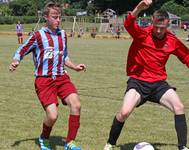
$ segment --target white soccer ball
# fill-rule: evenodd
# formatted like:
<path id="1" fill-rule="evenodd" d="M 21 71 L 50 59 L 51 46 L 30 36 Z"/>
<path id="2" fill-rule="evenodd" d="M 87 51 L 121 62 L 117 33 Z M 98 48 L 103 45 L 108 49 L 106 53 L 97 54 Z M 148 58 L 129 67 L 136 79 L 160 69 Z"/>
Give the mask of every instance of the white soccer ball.
<path id="1" fill-rule="evenodd" d="M 154 147 L 150 144 L 146 142 L 139 142 L 141 143 L 136 144 L 133 150 L 154 150 Z"/>

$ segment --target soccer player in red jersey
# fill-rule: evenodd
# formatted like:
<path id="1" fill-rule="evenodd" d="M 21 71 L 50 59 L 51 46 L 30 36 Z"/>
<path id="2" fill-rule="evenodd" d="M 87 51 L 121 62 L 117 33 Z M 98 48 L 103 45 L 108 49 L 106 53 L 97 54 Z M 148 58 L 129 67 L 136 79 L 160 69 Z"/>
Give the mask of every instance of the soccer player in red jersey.
<path id="1" fill-rule="evenodd" d="M 165 65 L 168 59 L 171 54 L 175 55 L 182 63 L 189 67 L 189 49 L 177 38 L 175 36 L 172 32 L 168 30 L 169 22 L 169 16 L 167 12 L 162 10 L 158 10 L 154 12 L 152 19 L 152 24 L 147 27 L 143 28 L 136 24 L 136 18 L 141 11 L 147 9 L 152 4 L 152 0 L 142 0 L 135 8 L 132 12 L 130 12 L 124 22 L 124 26 L 133 39 L 133 41 L 130 47 L 127 62 L 127 74 L 129 77 L 125 94 L 122 105 L 115 117 L 112 124 L 107 143 L 104 148 L 104 150 L 112 150 L 113 145 L 116 145 L 116 142 L 120 134 L 125 121 L 133 111 L 135 107 L 141 106 L 143 104 L 147 101 L 151 101 L 159 104 L 170 110 L 174 115 L 175 127 L 177 135 L 178 141 L 178 150 L 189 150 L 186 146 L 187 142 L 187 125 L 185 115 L 184 106 L 179 97 L 175 91 L 175 88 L 171 87 L 166 81 L 167 76 L 166 72 Z"/>
<path id="2" fill-rule="evenodd" d="M 27 41 L 23 45 L 19 47 L 14 56 L 13 61 L 10 65 L 10 71 L 15 71 L 18 66 L 20 62 L 25 56 L 31 52 L 33 55 L 33 59 L 35 67 L 35 77 L 36 75 L 35 84 L 35 88 L 36 92 L 41 104 L 45 111 L 45 116 L 43 122 L 42 132 L 39 138 L 39 144 L 41 150 L 51 150 L 49 143 L 49 139 L 52 128 L 56 121 L 58 116 L 58 101 L 57 97 L 59 97 L 64 105 L 67 105 L 70 109 L 68 132 L 66 140 L 66 144 L 64 146 L 64 150 L 81 150 L 81 148 L 76 145 L 74 140 L 75 140 L 80 124 L 80 112 L 81 106 L 79 97 L 77 93 L 77 89 L 71 81 L 69 77 L 64 68 L 65 66 L 76 71 L 85 71 L 87 65 L 83 64 L 76 64 L 72 62 L 68 55 L 67 42 L 67 37 L 65 31 L 60 29 L 61 18 L 61 14 L 62 6 L 54 2 L 50 2 L 45 5 L 44 11 L 44 18 L 46 21 L 46 25 L 39 30 L 33 33 Z"/>

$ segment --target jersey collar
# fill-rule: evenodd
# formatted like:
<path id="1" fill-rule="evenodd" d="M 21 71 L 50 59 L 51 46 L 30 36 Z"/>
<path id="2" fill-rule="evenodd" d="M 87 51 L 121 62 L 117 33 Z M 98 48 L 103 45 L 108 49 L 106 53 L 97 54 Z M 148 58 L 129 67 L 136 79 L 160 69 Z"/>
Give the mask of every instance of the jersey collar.
<path id="1" fill-rule="evenodd" d="M 57 35 L 61 34 L 61 29 L 57 28 L 55 32 L 54 32 L 47 27 L 43 26 L 45 27 L 42 27 L 42 29 L 43 31 L 53 35 Z"/>

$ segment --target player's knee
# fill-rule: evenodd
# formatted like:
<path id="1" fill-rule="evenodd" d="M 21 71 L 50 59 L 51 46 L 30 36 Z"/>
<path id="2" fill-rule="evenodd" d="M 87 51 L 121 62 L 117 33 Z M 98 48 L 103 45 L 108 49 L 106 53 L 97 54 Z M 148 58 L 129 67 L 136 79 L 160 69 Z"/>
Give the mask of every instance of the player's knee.
<path id="1" fill-rule="evenodd" d="M 70 95 L 69 94 L 69 98 L 68 96 L 66 100 L 67 102 L 67 103 L 70 108 L 72 114 L 80 114 L 81 106 L 80 100 L 78 95 L 74 93 Z"/>
<path id="2" fill-rule="evenodd" d="M 80 111 L 81 107 L 81 103 L 79 102 L 75 103 L 74 102 L 71 106 L 71 108 L 75 110 Z"/>
<path id="3" fill-rule="evenodd" d="M 71 108 L 76 109 L 78 109 L 78 111 L 81 107 L 80 99 L 79 99 L 78 95 L 74 95 L 74 97 L 73 95 L 71 99 L 70 97 L 70 102 Z"/>
<path id="4" fill-rule="evenodd" d="M 71 104 L 70 107 L 72 113 L 75 114 L 79 114 L 81 109 L 81 104 L 79 100 L 75 101 L 75 103 L 69 103 Z"/>
<path id="5" fill-rule="evenodd" d="M 120 115 L 120 120 L 124 120 L 129 117 L 129 116 L 131 112 L 126 110 L 122 110 L 119 114 L 120 114 L 119 117 Z"/>
<path id="6" fill-rule="evenodd" d="M 50 122 L 54 122 L 52 123 L 56 122 L 57 118 L 58 118 L 58 114 L 50 114 L 49 113 L 48 118 L 50 121 Z"/>
<path id="7" fill-rule="evenodd" d="M 180 104 L 177 104 L 174 108 L 175 115 L 176 114 L 180 114 L 184 113 L 184 106 L 181 102 Z"/>

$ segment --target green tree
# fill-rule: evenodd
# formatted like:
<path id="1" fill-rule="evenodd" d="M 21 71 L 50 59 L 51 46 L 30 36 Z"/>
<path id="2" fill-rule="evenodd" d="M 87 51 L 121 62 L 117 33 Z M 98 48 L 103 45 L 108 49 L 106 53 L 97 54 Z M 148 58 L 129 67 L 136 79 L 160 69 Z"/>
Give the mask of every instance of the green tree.
<path id="1" fill-rule="evenodd" d="M 161 8 L 169 12 L 177 15 L 180 16 L 187 14 L 189 14 L 189 10 L 186 6 L 185 8 L 184 6 L 177 3 L 176 4 L 173 0 L 171 1 L 170 1 L 164 4 Z"/>
<path id="2" fill-rule="evenodd" d="M 0 5 L 0 15 L 3 16 L 11 16 L 12 12 L 12 11 L 7 4 L 4 4 Z"/>
<path id="3" fill-rule="evenodd" d="M 9 7 L 11 10 L 12 8 L 12 15 L 17 16 L 25 16 L 29 15 L 28 16 L 30 15 L 32 15 L 30 16 L 35 15 L 35 8 L 33 4 L 32 5 L 32 1 L 22 0 L 17 0 L 10 2 Z"/>
<path id="4" fill-rule="evenodd" d="M 184 0 L 183 3 L 184 6 L 189 8 L 189 1 L 188 0 Z"/>
<path id="5" fill-rule="evenodd" d="M 94 15 L 97 12 L 102 12 L 108 8 L 115 10 L 118 15 L 120 15 L 129 11 L 133 10 L 134 8 L 141 0 L 53 0 L 55 1 L 63 4 L 64 3 L 69 3 L 71 7 L 64 11 L 67 12 L 72 12 L 72 16 L 75 12 L 83 10 L 87 10 L 90 14 Z M 37 15 L 38 11 L 43 9 L 44 5 L 51 0 L 13 0 L 15 1 L 11 1 L 9 5 L 9 9 L 5 8 L 4 8 L 7 15 L 12 12 L 12 15 L 18 16 L 31 15 Z M 162 7 L 163 8 L 173 13 L 176 11 L 176 14 L 183 14 L 187 12 L 188 14 L 189 6 L 189 0 L 153 0 L 153 3 L 151 7 L 140 14 L 140 15 L 144 15 L 142 13 L 151 14 L 156 10 Z M 179 9 L 178 11 L 176 10 Z"/>

